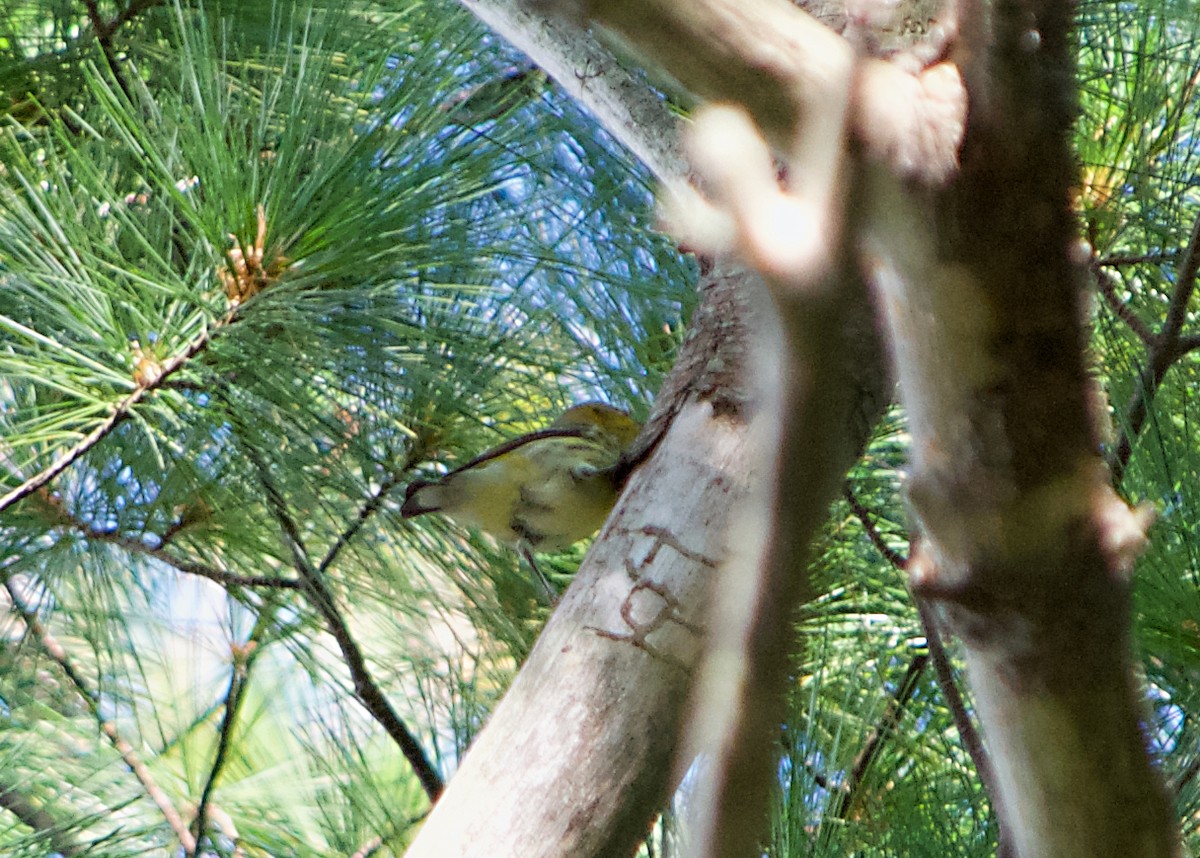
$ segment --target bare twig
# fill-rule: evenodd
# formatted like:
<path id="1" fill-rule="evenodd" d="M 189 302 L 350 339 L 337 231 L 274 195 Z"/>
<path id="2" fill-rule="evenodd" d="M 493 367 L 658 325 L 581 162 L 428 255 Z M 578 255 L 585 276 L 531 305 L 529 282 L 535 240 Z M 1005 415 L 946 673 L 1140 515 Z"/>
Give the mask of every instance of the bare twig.
<path id="1" fill-rule="evenodd" d="M 1187 348 L 1181 349 L 1183 327 L 1186 320 L 1187 308 L 1196 286 L 1197 274 L 1200 269 L 1200 218 L 1196 220 L 1186 247 L 1179 261 L 1175 283 L 1169 302 L 1166 317 L 1159 332 L 1150 341 L 1140 381 L 1126 408 L 1121 434 L 1108 460 L 1114 486 L 1119 486 L 1131 459 L 1134 439 L 1140 434 L 1148 415 L 1150 406 L 1169 369 L 1182 355 L 1195 346 L 1196 338 L 1187 338 Z"/>
<path id="2" fill-rule="evenodd" d="M 131 553 L 151 558 L 184 573 L 208 579 L 227 587 L 265 588 L 298 590 L 303 588 L 302 580 L 260 575 L 242 575 L 179 557 L 162 548 L 149 546 L 141 540 L 112 531 L 99 530 L 73 517 L 67 517 L 65 523 L 91 540 L 117 546 Z"/>
<path id="3" fill-rule="evenodd" d="M 112 432 L 148 394 L 160 388 L 167 379 L 181 368 L 190 360 L 208 348 L 216 332 L 233 320 L 233 314 L 227 314 L 215 325 L 202 333 L 179 353 L 163 361 L 152 375 L 140 381 L 135 389 L 112 407 L 111 414 L 63 454 L 59 459 L 0 498 L 0 512 L 46 485 L 62 473 Z"/>
<path id="4" fill-rule="evenodd" d="M 1102 296 L 1113 311 L 1121 320 L 1125 322 L 1143 344 L 1149 345 L 1154 342 L 1155 336 L 1146 324 L 1117 294 L 1113 275 L 1099 268 L 1099 263 L 1095 263 L 1092 267 L 1099 291 Z"/>
<path id="5" fill-rule="evenodd" d="M 1200 755 L 1195 755 L 1188 765 L 1179 773 L 1172 786 L 1174 794 L 1178 795 L 1200 772 Z"/>
<path id="6" fill-rule="evenodd" d="M 1095 264 L 1107 267 L 1119 267 L 1144 264 L 1169 264 L 1177 261 L 1178 253 L 1152 253 L 1150 254 L 1115 254 L 1097 258 Z"/>
<path id="7" fill-rule="evenodd" d="M 995 802 L 997 798 L 991 763 L 979 734 L 961 696 L 931 608 L 922 596 L 913 595 L 927 643 L 928 656 L 932 661 L 938 686 L 967 752 L 990 799 Z M 870 511 L 857 499 L 851 488 L 846 486 L 845 496 L 869 539 L 879 552 L 895 566 L 902 569 L 907 565 L 907 558 L 889 546 L 873 522 Z M 998 848 L 998 858 L 1005 858 L 1011 854 L 1001 831 Z M 873 732 L 868 744 L 886 737 L 881 726 Z M 863 756 L 869 748 L 865 747 L 859 758 L 869 764 L 871 758 Z M 917 659 L 909 667 L 910 674 Z M 847 783 L 855 784 L 853 779 Z"/>
<path id="8" fill-rule="evenodd" d="M 59 667 L 85 701 L 101 732 L 105 735 L 155 804 L 187 852 L 195 852 L 196 842 L 170 798 L 158 784 L 153 775 L 132 746 L 118 731 L 115 723 L 103 715 L 99 695 L 91 689 L 73 665 L 65 649 L 25 603 L 9 577 L 3 582 L 14 608 L 21 616 L 28 630 L 38 641 L 46 653 Z"/>
<path id="9" fill-rule="evenodd" d="M 903 569 L 907 561 L 905 556 L 888 545 L 872 520 L 871 512 L 858 499 L 850 485 L 845 485 L 844 496 L 868 537 L 878 552 L 890 563 L 898 569 Z"/>
<path id="10" fill-rule="evenodd" d="M 249 674 L 259 648 L 260 638 L 269 625 L 266 621 L 270 611 L 260 614 L 259 620 L 246 645 L 233 648 L 232 668 L 228 688 L 224 698 L 224 713 L 220 727 L 216 753 L 198 804 L 194 825 L 196 845 L 192 858 L 200 858 L 200 851 L 208 837 L 206 831 L 211 799 L 226 762 L 234 728 L 245 697 Z"/>
<path id="11" fill-rule="evenodd" d="M 313 566 L 296 524 L 288 510 L 285 500 L 275 485 L 265 462 L 254 448 L 246 444 L 244 450 L 257 472 L 271 513 L 280 527 L 284 543 L 293 557 L 295 567 L 303 582 L 303 589 L 325 621 L 328 630 L 338 645 L 353 680 L 355 695 L 398 746 L 413 770 L 430 800 L 436 800 L 445 785 L 416 738 L 396 713 L 382 691 L 371 677 L 362 652 L 337 608 L 335 599 L 318 568 Z"/>
<path id="12" fill-rule="evenodd" d="M 922 597 L 916 597 L 917 606 L 939 687 L 965 747 L 975 766 L 984 787 L 994 803 L 999 795 L 995 790 L 991 764 L 981 738 L 975 727 L 954 679 L 953 670 L 941 639 L 936 620 L 928 603 Z"/>
<path id="13" fill-rule="evenodd" d="M 411 455 L 404 466 L 386 476 L 355 517 L 330 547 L 317 567 L 318 574 L 323 574 L 330 568 L 340 553 L 349 543 L 366 522 L 381 508 L 388 494 L 400 481 L 402 473 L 406 475 L 415 457 Z"/>
<path id="14" fill-rule="evenodd" d="M 899 725 L 905 709 L 919 686 L 919 680 L 929 660 L 929 653 L 917 653 L 910 661 L 905 674 L 879 720 L 872 729 L 854 761 L 842 787 L 839 799 L 831 814 L 834 818 L 845 819 L 853 808 L 870 766 L 878 756 L 885 741 L 893 735 Z"/>

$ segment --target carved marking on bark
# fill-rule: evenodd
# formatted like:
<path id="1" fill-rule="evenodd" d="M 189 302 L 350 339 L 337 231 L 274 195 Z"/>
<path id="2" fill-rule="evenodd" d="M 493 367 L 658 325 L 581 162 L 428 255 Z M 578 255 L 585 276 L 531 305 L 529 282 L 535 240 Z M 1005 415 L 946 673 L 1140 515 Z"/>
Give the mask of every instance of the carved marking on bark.
<path id="1" fill-rule="evenodd" d="M 648 525 L 640 528 L 641 533 L 655 538 L 655 542 L 644 560 L 645 564 L 651 563 L 657 555 L 658 549 L 664 545 L 673 549 L 682 556 L 692 561 L 714 569 L 718 567 L 719 561 L 689 549 L 685 546 L 669 530 L 652 525 Z"/>
<path id="2" fill-rule="evenodd" d="M 690 667 L 682 661 L 654 646 L 648 639 L 650 635 L 662 629 L 669 624 L 676 624 L 697 637 L 704 635 L 702 627 L 685 619 L 679 611 L 680 603 L 665 586 L 651 581 L 638 581 L 623 602 L 620 610 L 621 618 L 631 631 L 627 632 L 614 632 L 591 626 L 584 627 L 601 637 L 630 644 L 665 662 L 673 665 L 686 672 L 690 671 Z M 636 616 L 646 608 L 650 609 L 649 616 L 643 619 Z M 638 598 L 642 593 L 653 593 L 653 598 Z"/>

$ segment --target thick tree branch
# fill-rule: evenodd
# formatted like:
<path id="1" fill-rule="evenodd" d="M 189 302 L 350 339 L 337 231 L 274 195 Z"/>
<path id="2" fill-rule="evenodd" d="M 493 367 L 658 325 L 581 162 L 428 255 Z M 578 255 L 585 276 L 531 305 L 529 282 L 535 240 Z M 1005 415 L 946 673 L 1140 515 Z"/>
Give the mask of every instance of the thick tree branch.
<path id="1" fill-rule="evenodd" d="M 604 856 L 629 853 L 641 839 L 672 782 L 670 763 L 700 642 L 694 637 L 706 614 L 708 583 L 721 556 L 707 541 L 727 532 L 731 508 L 760 509 L 745 477 L 768 467 L 753 451 L 775 434 L 767 425 L 778 418 L 778 403 L 769 391 L 774 355 L 747 371 L 747 355 L 774 342 L 761 284 L 746 271 L 721 264 L 710 271 L 688 341 L 651 415 L 647 459 L 634 472 L 621 502 L 511 689 L 468 754 L 463 765 L 409 852 L 410 858 L 447 855 Z M 845 468 L 867 436 L 885 377 L 877 358 L 855 359 L 879 344 L 869 321 L 844 333 L 863 351 L 846 353 L 852 382 L 824 387 L 804 381 L 790 389 L 804 400 L 797 410 L 814 430 L 838 423 L 838 451 L 832 455 L 820 444 L 805 453 L 822 472 Z M 668 163 L 680 163 L 673 120 L 639 128 L 600 108 L 598 116 L 620 140 L 630 133 L 670 140 L 674 153 L 651 164 L 663 179 L 683 180 Z M 555 48 L 533 40 L 519 43 L 542 67 L 555 68 L 541 53 Z M 810 499 L 820 521 L 842 475 L 837 473 L 823 501 L 818 488 Z M 815 151 L 837 172 L 841 144 L 824 142 Z M 795 262 L 780 245 L 759 245 L 782 268 Z M 585 795 L 598 797 L 585 809 L 543 797 Z M 533 801 L 518 769 L 538 771 L 538 801 Z M 773 174 L 768 159 L 755 152 L 755 165 L 766 163 L 771 182 L 755 181 L 755 188 L 772 196 Z M 738 554 L 747 565 L 759 566 L 755 547 L 743 545 Z M 829 389 L 847 397 L 828 410 L 820 407 Z M 695 534 L 694 521 L 706 522 L 699 545 L 676 534 Z M 831 192 L 817 200 L 806 212 L 827 211 Z M 749 414 L 757 425 L 751 441 L 745 423 Z M 646 151 L 638 141 L 626 141 L 633 152 Z M 677 778 L 691 757 L 679 756 Z"/>
<path id="2" fill-rule="evenodd" d="M 1085 858 L 1174 855 L 1179 845 L 1162 785 L 1148 760 L 1139 724 L 1141 706 L 1129 650 L 1129 568 L 1144 539 L 1144 524 L 1113 493 L 1095 451 L 1084 365 L 1081 288 L 1087 276 L 1069 196 L 1077 175 L 1070 145 L 1074 113 L 1072 11 L 1057 0 L 1021 0 L 999 5 L 976 4 L 956 50 L 973 102 L 957 178 L 928 200 L 895 192 L 878 224 L 879 285 L 913 438 L 909 500 L 925 536 L 908 564 L 913 592 L 935 603 L 943 620 L 961 639 L 978 715 L 989 742 L 1001 822 L 1020 858 Z"/>

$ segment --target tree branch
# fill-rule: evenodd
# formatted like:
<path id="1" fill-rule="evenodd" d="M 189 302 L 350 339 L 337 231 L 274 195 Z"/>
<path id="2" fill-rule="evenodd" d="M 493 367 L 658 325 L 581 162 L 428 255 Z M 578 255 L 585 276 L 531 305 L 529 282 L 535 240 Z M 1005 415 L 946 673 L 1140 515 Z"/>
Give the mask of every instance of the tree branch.
<path id="1" fill-rule="evenodd" d="M 151 547 L 139 539 L 123 535 L 116 531 L 101 531 L 59 509 L 57 517 L 61 523 L 77 531 L 90 540 L 117 546 L 133 554 L 147 557 L 187 574 L 205 578 L 226 587 L 261 588 L 288 590 L 302 589 L 304 583 L 299 579 L 290 579 L 273 576 L 258 576 L 237 574 L 179 557 L 161 547 Z"/>
<path id="2" fill-rule="evenodd" d="M 138 381 L 134 390 L 113 406 L 110 415 L 101 422 L 74 445 L 63 453 L 58 460 L 0 498 L 0 512 L 46 485 L 62 473 L 112 432 L 148 394 L 158 389 L 190 360 L 207 349 L 216 333 L 234 319 L 232 311 L 191 342 L 179 353 L 158 364 L 152 373 Z"/>
<path id="3" fill-rule="evenodd" d="M 880 752 L 885 741 L 893 735 L 903 715 L 905 709 L 919 686 L 919 680 L 929 660 L 929 653 L 918 653 L 911 659 L 904 675 L 879 720 L 873 728 L 862 748 L 856 756 L 842 788 L 838 802 L 831 811 L 832 817 L 846 820 L 854 806 L 868 770 Z"/>
<path id="4" fill-rule="evenodd" d="M 274 613 L 265 607 L 245 645 L 231 645 L 232 663 L 229 683 L 224 699 L 224 713 L 219 731 L 216 752 L 199 801 L 194 822 L 196 845 L 192 858 L 201 858 L 201 851 L 206 841 L 211 842 L 207 832 L 207 822 L 212 797 L 218 780 L 225 766 L 234 728 L 244 700 L 250 673 L 261 647 L 262 639 L 269 627 L 268 619 Z"/>
<path id="5" fill-rule="evenodd" d="M 327 629 L 338 645 L 351 676 L 356 697 L 395 742 L 410 765 L 430 800 L 435 801 L 443 788 L 442 779 L 430 762 L 419 742 L 392 707 L 386 696 L 372 678 L 362 652 L 337 608 L 335 598 L 318 569 L 312 565 L 298 528 L 272 478 L 265 462 L 252 446 L 245 444 L 243 448 L 256 471 L 265 495 L 269 511 L 280 528 L 284 544 L 292 556 L 295 567 L 303 583 L 303 589 L 318 612 L 325 621 Z"/>
<path id="6" fill-rule="evenodd" d="M 91 26 L 115 80 L 127 99 L 133 101 L 133 94 L 120 66 L 112 42 L 112 38 L 119 25 L 125 20 L 119 17 L 107 22 L 103 18 L 95 0 L 82 0 Z M 136 4 L 131 3 L 126 12 Z"/>
<path id="7" fill-rule="evenodd" d="M 1121 267 L 1148 264 L 1157 265 L 1175 263 L 1179 255 L 1175 253 L 1149 253 L 1147 254 L 1114 254 L 1097 258 L 1094 264 L 1107 267 Z"/>
<path id="8" fill-rule="evenodd" d="M 1127 303 L 1121 301 L 1116 291 L 1116 286 L 1113 276 L 1107 272 L 1100 269 L 1099 263 L 1094 263 L 1092 269 L 1099 291 L 1102 296 L 1116 315 L 1128 326 L 1143 344 L 1149 346 L 1154 342 L 1155 336 L 1146 324 L 1130 307 Z"/>
<path id="9" fill-rule="evenodd" d="M 121 736 L 115 723 L 102 714 L 100 697 L 87 684 L 72 664 L 65 649 L 24 602 L 13 583 L 11 577 L 5 576 L 4 584 L 13 606 L 20 615 L 30 633 L 37 639 L 43 650 L 59 667 L 84 700 L 101 731 L 115 748 L 173 831 L 185 851 L 194 853 L 196 846 L 195 840 L 170 798 L 158 784 L 153 775 L 129 742 Z"/>
<path id="10" fill-rule="evenodd" d="M 0 807 L 15 816 L 23 825 L 44 836 L 47 844 L 55 852 L 67 858 L 85 854 L 88 848 L 74 839 L 65 829 L 64 825 L 45 809 L 11 786 L 0 784 Z"/>
<path id="11" fill-rule="evenodd" d="M 982 740 L 967 709 L 954 676 L 932 609 L 924 598 L 913 596 L 926 639 L 929 656 L 932 660 L 938 685 L 964 747 L 972 761 L 986 793 L 995 806 L 998 794 L 990 761 Z M 872 543 L 881 554 L 900 570 L 906 568 L 909 559 L 888 545 L 872 520 L 870 512 L 857 498 L 848 484 L 844 492 L 852 510 Z M 1000 827 L 997 858 L 1011 858 L 1011 851 Z M 874 735 L 880 735 L 882 731 L 877 728 Z"/>
<path id="12" fill-rule="evenodd" d="M 1139 436 L 1149 413 L 1149 408 L 1171 366 L 1200 340 L 1182 335 L 1190 299 L 1195 290 L 1200 261 L 1200 218 L 1196 220 L 1186 247 L 1180 257 L 1175 280 L 1165 319 L 1158 333 L 1150 340 L 1146 359 L 1140 375 L 1139 382 L 1126 407 L 1120 436 L 1108 460 L 1114 486 L 1120 486 L 1132 455 L 1134 440 Z"/>
<path id="13" fill-rule="evenodd" d="M 379 511 L 391 490 L 397 486 L 401 479 L 405 477 L 415 460 L 420 458 L 420 454 L 410 454 L 404 466 L 389 474 L 382 480 L 378 488 L 369 498 L 350 523 L 329 548 L 317 567 L 317 573 L 323 575 L 332 565 L 340 554 L 371 517 Z"/>

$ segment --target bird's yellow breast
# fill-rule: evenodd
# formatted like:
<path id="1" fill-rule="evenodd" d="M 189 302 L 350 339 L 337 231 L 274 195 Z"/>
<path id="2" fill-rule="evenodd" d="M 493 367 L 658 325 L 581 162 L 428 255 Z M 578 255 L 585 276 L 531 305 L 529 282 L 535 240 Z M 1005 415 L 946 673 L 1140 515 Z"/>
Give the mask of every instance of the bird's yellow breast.
<path id="1" fill-rule="evenodd" d="M 441 512 L 461 524 L 478 528 L 507 543 L 524 543 L 536 551 L 558 551 L 594 533 L 602 525 L 616 499 L 616 490 L 606 470 L 616 464 L 619 449 L 582 437 L 538 438 L 496 457 L 452 473 L 436 483 L 424 485 L 414 493 L 412 504 Z"/>

